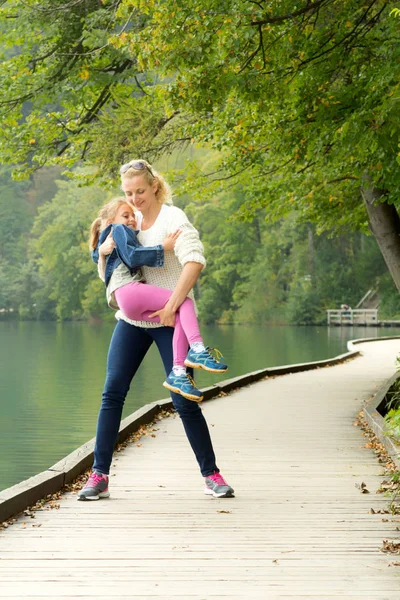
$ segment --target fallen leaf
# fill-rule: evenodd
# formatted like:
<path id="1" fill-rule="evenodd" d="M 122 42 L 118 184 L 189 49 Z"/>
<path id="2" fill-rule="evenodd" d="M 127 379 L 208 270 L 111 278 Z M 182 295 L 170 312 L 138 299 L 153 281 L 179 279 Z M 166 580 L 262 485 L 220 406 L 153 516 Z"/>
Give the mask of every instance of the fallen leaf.
<path id="1" fill-rule="evenodd" d="M 396 554 L 400 554 L 400 543 L 395 542 L 387 540 L 383 540 L 383 545 L 381 549 L 382 552 Z"/>
<path id="2" fill-rule="evenodd" d="M 363 481 L 361 484 L 355 484 L 355 487 L 361 491 L 359 492 L 366 494 L 366 493 L 370 493 L 368 489 L 367 490 L 366 485 Z"/>

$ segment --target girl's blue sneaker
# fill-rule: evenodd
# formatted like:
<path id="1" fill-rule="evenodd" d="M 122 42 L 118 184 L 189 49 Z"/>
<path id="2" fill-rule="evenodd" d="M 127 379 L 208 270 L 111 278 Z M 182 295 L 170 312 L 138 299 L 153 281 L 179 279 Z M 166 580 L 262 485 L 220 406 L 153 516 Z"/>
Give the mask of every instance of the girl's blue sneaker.
<path id="1" fill-rule="evenodd" d="M 204 351 L 196 353 L 190 348 L 184 363 L 187 366 L 194 368 L 202 369 L 214 373 L 225 372 L 228 370 L 228 366 L 219 360 L 224 356 L 215 348 L 206 347 Z M 214 357 L 211 353 L 212 350 L 214 353 Z"/>
<path id="2" fill-rule="evenodd" d="M 175 375 L 173 371 L 171 371 L 163 385 L 165 387 L 171 391 L 179 394 L 186 398 L 197 402 L 201 402 L 203 398 L 201 391 L 197 388 L 193 379 L 189 374 L 181 375 Z"/>

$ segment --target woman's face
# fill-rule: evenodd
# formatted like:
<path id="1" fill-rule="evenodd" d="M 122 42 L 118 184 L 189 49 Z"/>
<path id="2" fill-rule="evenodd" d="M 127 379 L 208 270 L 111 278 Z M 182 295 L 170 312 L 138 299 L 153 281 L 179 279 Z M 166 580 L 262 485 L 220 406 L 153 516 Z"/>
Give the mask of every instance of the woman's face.
<path id="1" fill-rule="evenodd" d="M 136 221 L 133 209 L 129 204 L 120 204 L 116 212 L 115 216 L 112 220 L 112 223 L 117 224 L 123 224 L 129 227 L 134 228 L 136 227 Z"/>
<path id="2" fill-rule="evenodd" d="M 157 181 L 150 185 L 147 181 L 145 175 L 139 175 L 132 178 L 122 180 L 121 188 L 128 202 L 132 204 L 135 209 L 143 213 L 145 213 L 155 205 L 158 204 L 156 193 L 157 189 Z"/>

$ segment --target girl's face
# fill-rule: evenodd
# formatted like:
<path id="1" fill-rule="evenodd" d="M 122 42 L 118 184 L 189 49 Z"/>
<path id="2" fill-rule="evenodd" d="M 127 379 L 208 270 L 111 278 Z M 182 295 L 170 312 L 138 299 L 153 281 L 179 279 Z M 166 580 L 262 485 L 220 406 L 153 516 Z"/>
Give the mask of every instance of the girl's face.
<path id="1" fill-rule="evenodd" d="M 157 189 L 157 181 L 150 185 L 147 181 L 145 175 L 139 175 L 129 179 L 123 179 L 122 181 L 121 188 L 124 193 L 127 200 L 129 202 L 138 210 L 143 213 L 147 212 L 154 206 L 158 204 L 156 193 Z"/>
<path id="2" fill-rule="evenodd" d="M 133 209 L 129 204 L 121 204 L 118 208 L 114 217 L 109 223 L 119 224 L 123 224 L 134 229 L 136 226 L 136 221 Z"/>

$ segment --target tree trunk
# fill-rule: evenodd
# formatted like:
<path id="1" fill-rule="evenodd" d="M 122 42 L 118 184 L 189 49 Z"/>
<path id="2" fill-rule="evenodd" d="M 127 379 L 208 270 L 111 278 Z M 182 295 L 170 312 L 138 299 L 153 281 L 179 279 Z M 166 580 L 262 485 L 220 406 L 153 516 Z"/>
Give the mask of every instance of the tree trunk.
<path id="1" fill-rule="evenodd" d="M 381 201 L 384 191 L 374 187 L 370 177 L 366 175 L 361 192 L 368 215 L 369 219 L 369 226 L 376 240 L 393 279 L 400 293 L 400 218 L 395 207 L 389 204 L 385 201 Z"/>

